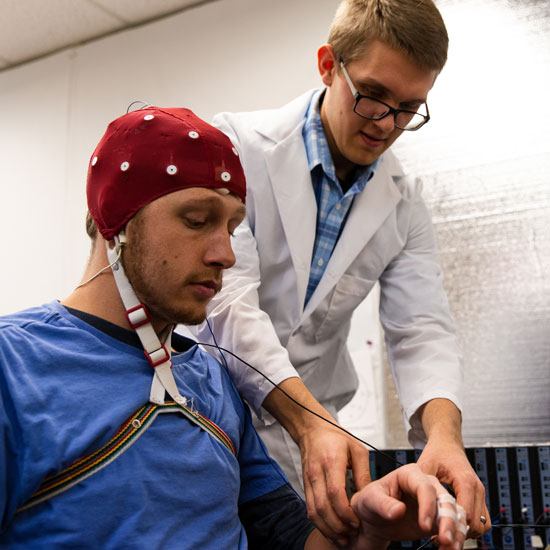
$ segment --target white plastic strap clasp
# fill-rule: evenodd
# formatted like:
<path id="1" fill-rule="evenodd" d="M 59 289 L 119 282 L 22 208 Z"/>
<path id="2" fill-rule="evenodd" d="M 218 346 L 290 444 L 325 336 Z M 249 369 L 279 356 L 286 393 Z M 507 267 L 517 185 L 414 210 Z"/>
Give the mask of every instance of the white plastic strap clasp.
<path id="1" fill-rule="evenodd" d="M 113 273 L 115 281 L 126 311 L 126 316 L 130 325 L 136 332 L 143 346 L 145 355 L 154 372 L 150 394 L 150 401 L 156 404 L 165 404 L 165 392 L 178 404 L 185 405 L 187 401 L 185 397 L 181 396 L 177 387 L 172 371 L 170 345 L 172 330 L 168 334 L 164 343 L 161 343 L 151 323 L 150 316 L 145 305 L 140 302 L 127 277 L 120 261 L 120 252 L 126 241 L 124 232 L 120 232 L 115 238 L 115 247 L 111 249 L 106 241 L 107 254 L 109 261 L 113 266 Z"/>

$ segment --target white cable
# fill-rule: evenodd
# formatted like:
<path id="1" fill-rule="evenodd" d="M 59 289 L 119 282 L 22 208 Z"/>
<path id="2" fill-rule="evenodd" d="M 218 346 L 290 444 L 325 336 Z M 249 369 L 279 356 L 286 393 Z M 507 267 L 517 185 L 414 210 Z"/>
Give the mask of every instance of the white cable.
<path id="1" fill-rule="evenodd" d="M 123 266 L 119 261 L 122 248 L 126 242 L 126 237 L 123 230 L 114 237 L 115 248 L 111 249 L 106 241 L 107 257 L 112 261 L 111 265 L 117 264 L 113 269 L 114 280 L 123 303 L 129 324 L 135 331 L 140 340 L 147 358 L 154 371 L 150 395 L 151 402 L 158 404 L 163 404 L 166 391 L 174 401 L 181 405 L 185 405 L 187 401 L 185 397 L 181 396 L 171 370 L 172 365 L 170 346 L 167 347 L 161 343 L 153 327 L 146 308 L 140 301 L 126 275 Z M 166 339 L 166 343 L 170 342 L 172 331 L 171 329 Z"/>
<path id="2" fill-rule="evenodd" d="M 87 280 L 75 287 L 75 290 L 87 284 L 93 280 L 101 274 L 110 268 L 111 268 L 116 264 L 117 264 L 120 259 L 122 251 L 122 247 L 123 243 L 120 247 L 118 247 L 116 259 L 111 263 L 103 268 L 94 275 Z"/>

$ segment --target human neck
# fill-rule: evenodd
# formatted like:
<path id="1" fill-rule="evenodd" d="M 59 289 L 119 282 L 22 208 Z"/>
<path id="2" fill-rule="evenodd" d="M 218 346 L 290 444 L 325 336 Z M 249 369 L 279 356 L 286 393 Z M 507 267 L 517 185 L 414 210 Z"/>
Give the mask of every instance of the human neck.
<path id="1" fill-rule="evenodd" d="M 333 136 L 327 119 L 326 110 L 326 100 L 320 104 L 320 111 L 321 121 L 329 150 L 334 166 L 336 176 L 341 183 L 343 189 L 351 187 L 351 179 L 357 167 L 358 166 L 346 158 L 340 151 Z"/>
<path id="2" fill-rule="evenodd" d="M 100 239 L 95 245 L 79 286 L 74 289 L 71 294 L 61 301 L 62 305 L 76 309 L 103 319 L 125 329 L 133 331 L 126 316 L 126 309 L 120 295 L 111 268 L 99 273 L 109 264 L 106 253 L 104 241 Z M 152 326 L 161 339 L 171 327 L 168 323 L 152 318 Z"/>
<path id="3" fill-rule="evenodd" d="M 126 317 L 124 307 L 115 285 L 114 278 L 110 269 L 102 273 L 89 282 L 85 282 L 99 270 L 94 271 L 90 268 L 92 264 L 89 265 L 85 272 L 81 285 L 74 289 L 71 294 L 61 301 L 62 305 L 76 309 L 103 319 L 128 330 L 132 330 Z"/>

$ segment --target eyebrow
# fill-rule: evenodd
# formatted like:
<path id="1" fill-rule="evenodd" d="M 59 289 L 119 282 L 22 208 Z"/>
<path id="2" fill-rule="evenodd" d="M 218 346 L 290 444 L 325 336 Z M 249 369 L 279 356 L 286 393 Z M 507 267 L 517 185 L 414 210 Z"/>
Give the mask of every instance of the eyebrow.
<path id="1" fill-rule="evenodd" d="M 379 82 L 373 79 L 369 78 L 363 81 L 356 81 L 356 86 L 363 89 L 368 88 L 377 92 L 381 92 L 387 96 L 391 96 L 392 94 L 391 90 Z M 415 104 L 419 104 L 426 103 L 427 98 L 417 98 L 415 99 L 409 99 L 405 101 L 400 102 L 400 105 Z"/>
<path id="2" fill-rule="evenodd" d="M 189 199 L 186 200 L 185 204 L 180 205 L 180 208 L 184 209 L 188 208 L 203 207 L 213 206 L 216 207 L 221 205 L 221 197 L 213 196 L 208 197 Z M 235 216 L 246 216 L 246 209 L 242 201 L 235 212 Z M 233 194 L 236 198 L 240 201 L 240 198 Z"/>

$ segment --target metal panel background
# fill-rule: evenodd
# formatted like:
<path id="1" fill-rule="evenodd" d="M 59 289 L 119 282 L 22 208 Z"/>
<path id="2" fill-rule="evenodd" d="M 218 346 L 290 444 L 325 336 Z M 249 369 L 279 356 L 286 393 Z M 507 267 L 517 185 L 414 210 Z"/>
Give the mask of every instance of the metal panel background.
<path id="1" fill-rule="evenodd" d="M 546 0 L 442 0 L 437 2 L 447 23 L 451 40 L 449 60 L 430 97 L 430 108 L 434 119 L 418 133 L 409 133 L 398 141 L 396 151 L 407 170 L 423 179 L 424 196 L 433 215 L 445 284 L 464 354 L 466 388 L 464 427 L 465 444 L 544 442 L 550 440 L 550 137 L 550 2 Z M 393 383 L 388 375 L 387 413 L 390 430 L 388 447 L 407 445 Z"/>

